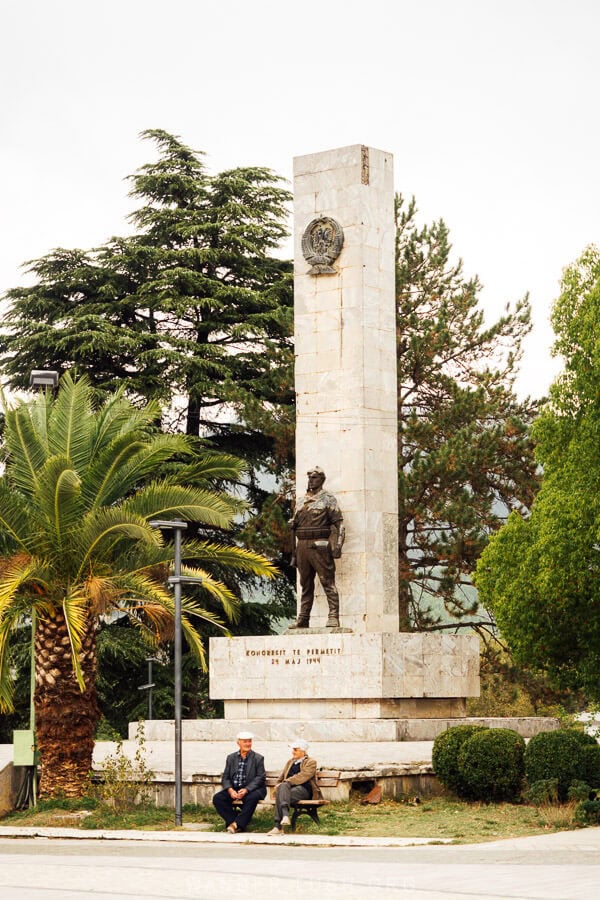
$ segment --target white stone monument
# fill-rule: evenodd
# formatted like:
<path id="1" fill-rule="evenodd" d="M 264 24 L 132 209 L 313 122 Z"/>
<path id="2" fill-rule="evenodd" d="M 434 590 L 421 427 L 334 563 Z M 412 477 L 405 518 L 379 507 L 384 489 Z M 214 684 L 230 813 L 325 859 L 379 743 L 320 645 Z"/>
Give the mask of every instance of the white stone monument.
<path id="1" fill-rule="evenodd" d="M 294 171 L 296 392 L 298 494 L 305 494 L 307 470 L 317 465 L 327 473 L 326 489 L 335 494 L 342 510 L 347 537 L 335 579 L 340 596 L 340 623 L 345 634 L 326 629 L 327 602 L 317 587 L 309 632 L 268 637 L 212 638 L 210 648 L 210 694 L 213 699 L 223 699 L 230 732 L 237 722 L 249 724 L 261 740 L 285 740 L 292 731 L 310 740 L 400 740 L 412 737 L 405 720 L 465 716 L 465 697 L 479 694 L 479 644 L 476 635 L 451 636 L 438 633 L 399 633 L 397 546 L 397 426 L 394 185 L 391 154 L 359 145 L 296 158 Z"/>

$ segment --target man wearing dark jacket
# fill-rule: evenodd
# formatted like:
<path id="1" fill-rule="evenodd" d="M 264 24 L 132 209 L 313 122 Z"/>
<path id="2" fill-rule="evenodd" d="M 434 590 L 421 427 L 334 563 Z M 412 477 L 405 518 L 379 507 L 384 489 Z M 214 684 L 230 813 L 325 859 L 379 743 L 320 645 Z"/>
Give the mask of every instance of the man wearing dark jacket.
<path id="1" fill-rule="evenodd" d="M 237 736 L 238 751 L 228 755 L 222 778 L 222 789 L 213 796 L 213 803 L 219 815 L 224 819 L 228 833 L 244 832 L 250 821 L 257 805 L 266 795 L 266 776 L 263 756 L 252 750 L 253 733 L 242 731 Z M 234 801 L 241 801 L 243 805 L 234 807 Z"/>

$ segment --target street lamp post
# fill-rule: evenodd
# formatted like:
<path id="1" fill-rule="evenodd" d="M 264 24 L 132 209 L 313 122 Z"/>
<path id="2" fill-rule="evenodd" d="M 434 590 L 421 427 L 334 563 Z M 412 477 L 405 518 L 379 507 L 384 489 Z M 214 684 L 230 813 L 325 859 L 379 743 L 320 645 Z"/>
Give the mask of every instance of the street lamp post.
<path id="1" fill-rule="evenodd" d="M 148 676 L 147 683 L 138 687 L 140 691 L 146 690 L 148 693 L 148 719 L 150 722 L 153 718 L 152 692 L 155 685 L 152 680 L 153 674 L 153 662 L 159 663 L 162 661 L 156 657 L 150 656 L 145 658 L 148 665 Z"/>
<path id="2" fill-rule="evenodd" d="M 153 520 L 148 523 L 154 528 L 173 531 L 174 537 L 174 562 L 173 575 L 168 578 L 168 583 L 173 587 L 174 593 L 175 620 L 174 635 L 174 685 L 175 725 L 175 825 L 179 827 L 182 823 L 182 712 L 181 708 L 182 692 L 182 643 L 181 620 L 181 585 L 185 583 L 192 584 L 200 584 L 202 579 L 189 576 L 181 576 L 181 559 L 182 533 L 187 527 L 187 523 L 181 520 Z"/>

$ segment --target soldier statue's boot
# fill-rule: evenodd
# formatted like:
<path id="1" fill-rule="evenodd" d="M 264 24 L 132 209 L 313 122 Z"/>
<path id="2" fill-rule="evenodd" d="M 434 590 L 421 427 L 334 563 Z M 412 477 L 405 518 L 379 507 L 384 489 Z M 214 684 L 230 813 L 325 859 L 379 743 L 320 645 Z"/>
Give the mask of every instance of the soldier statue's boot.
<path id="1" fill-rule="evenodd" d="M 296 622 L 289 626 L 290 629 L 309 628 L 310 615 L 312 607 L 312 602 L 301 602 L 300 608 Z"/>
<path id="2" fill-rule="evenodd" d="M 329 610 L 328 617 L 326 624 L 326 627 L 331 628 L 329 627 L 340 628 L 339 613 L 339 599 L 336 600 L 332 598 L 333 599 L 328 599 Z"/>

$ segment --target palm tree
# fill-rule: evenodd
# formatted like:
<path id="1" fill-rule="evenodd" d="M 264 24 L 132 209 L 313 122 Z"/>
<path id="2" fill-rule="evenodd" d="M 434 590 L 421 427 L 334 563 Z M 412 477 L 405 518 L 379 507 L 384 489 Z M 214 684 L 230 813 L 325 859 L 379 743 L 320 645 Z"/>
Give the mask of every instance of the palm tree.
<path id="1" fill-rule="evenodd" d="M 91 765 L 95 726 L 99 717 L 96 695 L 96 633 L 101 617 L 126 613 L 153 647 L 173 629 L 174 600 L 165 585 L 173 549 L 149 523 L 151 519 L 179 518 L 226 530 L 244 504 L 212 486 L 219 480 L 239 478 L 241 464 L 228 456 L 200 454 L 193 438 L 156 432 L 160 410 L 154 403 L 137 409 L 119 391 L 95 410 L 92 389 L 86 379 L 75 380 L 66 374 L 55 397 L 48 392 L 10 406 L 4 397 L 4 471 L 0 481 L 0 711 L 12 709 L 12 689 L 8 642 L 11 631 L 35 613 L 35 708 L 37 744 L 41 758 L 40 796 L 79 796 L 84 792 Z M 237 600 L 231 591 L 203 567 L 234 567 L 261 577 L 273 575 L 273 566 L 262 557 L 235 546 L 196 539 L 183 544 L 184 573 L 203 578 L 202 589 L 218 601 L 227 617 L 235 617 Z M 194 616 L 224 627 L 222 619 L 203 608 L 200 601 L 188 597 L 183 600 L 182 625 L 187 642 L 201 664 L 205 665 L 202 641 L 191 620 Z"/>

